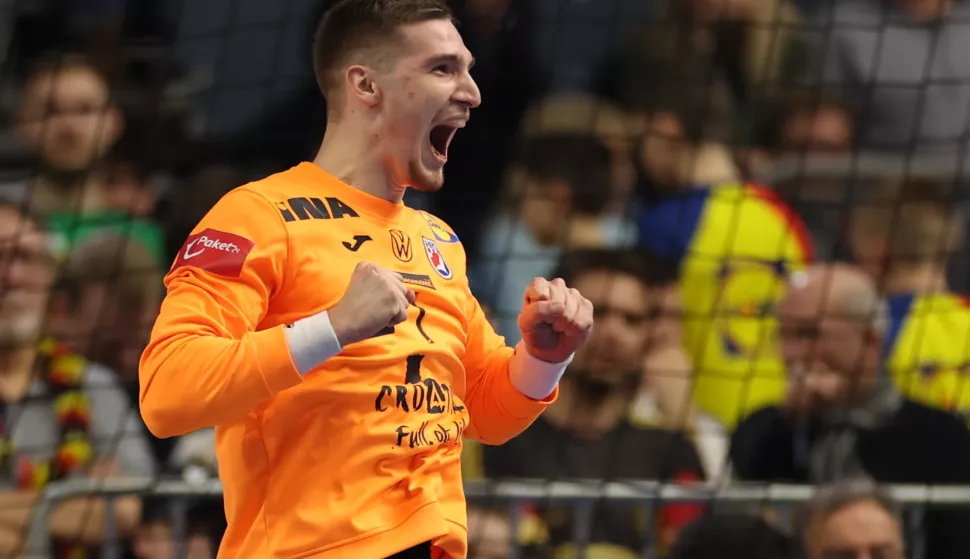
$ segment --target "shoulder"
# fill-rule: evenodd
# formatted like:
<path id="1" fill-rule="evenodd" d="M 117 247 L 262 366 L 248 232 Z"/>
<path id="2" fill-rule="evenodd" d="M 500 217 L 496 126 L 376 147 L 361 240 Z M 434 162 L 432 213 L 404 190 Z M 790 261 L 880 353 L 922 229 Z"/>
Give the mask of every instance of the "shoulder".
<path id="1" fill-rule="evenodd" d="M 958 437 L 970 441 L 970 432 L 964 419 L 956 414 L 926 405 L 909 399 L 905 399 L 899 411 L 897 422 L 908 428 L 920 429 L 920 432 L 933 433 L 947 437 Z"/>

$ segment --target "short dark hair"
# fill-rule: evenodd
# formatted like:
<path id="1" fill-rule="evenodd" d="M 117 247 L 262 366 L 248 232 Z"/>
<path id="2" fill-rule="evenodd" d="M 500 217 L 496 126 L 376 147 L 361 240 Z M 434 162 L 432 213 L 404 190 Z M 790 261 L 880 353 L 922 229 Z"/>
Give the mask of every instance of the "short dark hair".
<path id="1" fill-rule="evenodd" d="M 683 530 L 669 556 L 672 559 L 793 559 L 797 556 L 797 546 L 795 539 L 781 532 L 760 517 L 742 513 L 717 512 L 706 515 Z"/>
<path id="2" fill-rule="evenodd" d="M 602 271 L 634 277 L 648 287 L 658 287 L 670 285 L 676 282 L 678 273 L 677 267 L 672 263 L 664 260 L 644 250 L 631 248 L 625 249 L 597 248 L 593 249 L 581 249 L 568 251 L 562 256 L 554 273 L 554 277 L 562 278 L 568 286 L 574 284 L 584 275 L 591 272 Z"/>
<path id="3" fill-rule="evenodd" d="M 331 103 L 330 94 L 336 90 L 340 81 L 339 72 L 352 57 L 363 51 L 386 47 L 388 42 L 393 41 L 401 26 L 430 20 L 447 19 L 454 21 L 452 11 L 443 0 L 340 0 L 324 13 L 315 33 L 312 52 L 315 75 L 322 93 Z"/>
<path id="4" fill-rule="evenodd" d="M 763 147 L 774 149 L 782 147 L 784 133 L 788 122 L 794 117 L 830 110 L 841 112 L 849 125 L 850 131 L 854 134 L 856 112 L 851 105 L 822 87 L 810 86 L 786 89 L 774 99 L 767 99 L 761 104 L 766 109 L 755 115 L 754 130 L 756 141 Z"/>
<path id="5" fill-rule="evenodd" d="M 559 180 L 565 182 L 571 190 L 573 211 L 588 215 L 600 213 L 609 202 L 612 188 L 612 155 L 599 136 L 585 133 L 553 133 L 528 138 L 521 143 L 516 159 L 516 164 L 531 178 L 541 184 Z"/>
<path id="6" fill-rule="evenodd" d="M 89 57 L 83 53 L 73 52 L 46 52 L 32 59 L 28 62 L 24 76 L 24 87 L 28 86 L 37 79 L 41 77 L 71 70 L 87 70 L 98 79 L 104 83 L 106 87 L 111 87 L 108 78 L 99 66 Z"/>

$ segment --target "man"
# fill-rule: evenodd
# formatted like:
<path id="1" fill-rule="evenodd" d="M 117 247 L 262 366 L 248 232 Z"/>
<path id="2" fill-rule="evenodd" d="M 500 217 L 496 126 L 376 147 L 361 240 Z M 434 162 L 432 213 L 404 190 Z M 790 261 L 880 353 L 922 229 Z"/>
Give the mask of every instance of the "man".
<path id="1" fill-rule="evenodd" d="M 897 505 L 873 482 L 864 478 L 859 478 L 819 488 L 807 506 L 800 526 L 805 559 L 827 559 L 835 557 L 867 557 L 891 559 L 902 559 L 905 555 L 900 516 Z"/>
<path id="2" fill-rule="evenodd" d="M 2 281 L 6 294 L 0 302 L 0 483 L 0 555 L 16 552 L 28 557 L 51 557 L 40 534 L 32 531 L 36 523 L 35 506 L 40 493 L 47 482 L 86 476 L 101 478 L 114 475 L 153 476 L 154 462 L 128 399 L 115 380 L 113 373 L 71 352 L 63 343 L 41 335 L 56 269 L 46 235 L 14 205 L 0 205 L 0 249 L 5 263 Z M 55 556 L 87 557 L 84 550 L 104 538 L 106 504 L 99 498 L 83 498 L 66 501 L 55 507 L 47 528 L 55 539 Z M 124 497 L 114 501 L 115 524 L 123 535 L 136 528 L 141 510 L 138 497 Z"/>
<path id="3" fill-rule="evenodd" d="M 888 326 L 886 306 L 871 280 L 858 269 L 840 265 L 814 267 L 795 275 L 778 309 L 781 326 L 781 348 L 791 381 L 785 403 L 763 409 L 744 419 L 733 435 L 731 454 L 737 475 L 742 479 L 771 482 L 830 483 L 865 475 L 882 483 L 963 484 L 970 482 L 970 432 L 958 418 L 900 397 L 882 368 L 882 349 Z M 928 510 L 925 519 L 926 558 L 951 559 L 970 557 L 970 538 L 967 514 L 956 509 Z"/>
<path id="4" fill-rule="evenodd" d="M 970 47 L 970 28 L 965 24 L 970 16 L 970 7 L 966 2 L 951 0 L 894 0 L 887 2 L 872 2 L 868 0 L 848 0 L 819 6 L 810 23 L 813 28 L 826 29 L 825 33 L 813 34 L 816 44 L 813 59 L 819 61 L 821 68 L 811 77 L 843 96 L 860 109 L 858 146 L 867 151 L 890 151 L 908 157 L 915 153 L 939 153 L 959 157 L 966 145 L 970 87 L 958 77 L 970 74 L 970 61 L 963 55 Z"/>
<path id="5" fill-rule="evenodd" d="M 668 286 L 674 282 L 677 270 L 633 250 L 597 249 L 566 253 L 555 274 L 582 291 L 592 303 L 598 326 L 568 368 L 570 375 L 560 383 L 560 398 L 525 433 L 502 446 L 483 449 L 485 475 L 490 478 L 581 479 L 638 479 L 660 481 L 701 481 L 705 475 L 694 445 L 679 433 L 654 427 L 639 427 L 630 422 L 631 407 L 641 387 L 643 361 L 663 345 L 663 307 Z M 595 508 L 588 549 L 609 547 L 624 550 L 622 556 L 639 556 L 655 530 L 646 531 L 640 515 L 641 504 L 602 504 Z M 678 531 L 700 511 L 693 505 L 673 505 L 660 507 L 658 544 L 666 549 L 676 538 Z M 569 549 L 575 532 L 569 508 L 540 511 L 539 515 L 551 532 L 548 544 Z"/>
<path id="6" fill-rule="evenodd" d="M 112 165 L 120 170 L 120 164 L 107 161 L 125 130 L 125 120 L 120 110 L 112 103 L 109 83 L 86 58 L 76 55 L 64 55 L 38 60 L 32 67 L 23 87 L 18 126 L 19 135 L 36 163 L 37 173 L 22 184 L 0 186 L 0 196 L 10 199 L 23 199 L 36 213 L 44 215 L 48 228 L 61 239 L 61 252 L 66 252 L 72 244 L 99 230 L 109 229 L 129 236 L 145 247 L 157 261 L 162 262 L 164 237 L 160 228 L 151 221 L 132 217 L 129 213 L 136 198 L 143 195 L 144 185 L 132 185 L 114 179 Z"/>
<path id="7" fill-rule="evenodd" d="M 319 27 L 314 47 L 315 70 L 330 111 L 327 131 L 315 161 L 227 193 L 188 238 L 166 279 L 168 292 L 140 366 L 141 410 L 148 427 L 158 436 L 174 436 L 216 425 L 217 453 L 229 524 L 220 557 L 466 557 L 467 537 L 459 460 L 462 436 L 497 445 L 520 433 L 556 398 L 558 379 L 592 325 L 592 305 L 560 280 L 537 279 L 527 288 L 519 321 L 524 340 L 513 350 L 495 334 L 468 288 L 464 250 L 452 230 L 432 216 L 406 208 L 401 201 L 407 187 L 429 192 L 441 189 L 450 140 L 481 100 L 469 70 L 473 60 L 460 38 L 446 6 L 439 0 L 342 0 L 326 13 Z"/>
<path id="8" fill-rule="evenodd" d="M 586 237 L 586 244 L 595 246 L 614 245 L 623 240 L 616 222 L 606 217 L 603 211 L 609 200 L 611 162 L 608 148 L 595 135 L 563 133 L 536 137 L 525 141 L 515 160 L 515 169 L 520 174 L 516 186 L 519 193 L 511 193 L 506 210 L 489 219 L 481 235 L 482 245 L 478 253 L 479 258 L 470 273 L 475 293 L 495 309 L 499 326 L 498 331 L 510 343 L 518 342 L 519 336 L 516 316 L 521 304 L 521 291 L 535 277 L 551 273 L 566 246 L 580 244 Z"/>
<path id="9" fill-rule="evenodd" d="M 848 238 L 852 252 L 863 268 L 880 285 L 889 305 L 890 326 L 886 341 L 886 365 L 898 390 L 914 400 L 949 411 L 970 415 L 970 385 L 967 381 L 967 371 L 970 364 L 970 304 L 966 296 L 950 291 L 947 280 L 947 264 L 964 245 L 964 217 L 950 205 L 941 183 L 913 178 L 906 181 L 879 185 L 857 202 L 851 213 Z"/>

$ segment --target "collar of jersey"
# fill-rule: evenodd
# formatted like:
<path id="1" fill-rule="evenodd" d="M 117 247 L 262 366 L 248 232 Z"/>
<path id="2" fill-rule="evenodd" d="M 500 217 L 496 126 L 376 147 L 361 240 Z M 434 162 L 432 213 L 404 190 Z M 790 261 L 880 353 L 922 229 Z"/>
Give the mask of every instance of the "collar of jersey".
<path id="1" fill-rule="evenodd" d="M 323 184 L 326 189 L 327 195 L 335 196 L 359 213 L 381 222 L 391 224 L 398 223 L 406 206 L 402 203 L 395 203 L 373 196 L 345 183 L 312 162 L 303 162 L 297 168 L 312 181 Z"/>

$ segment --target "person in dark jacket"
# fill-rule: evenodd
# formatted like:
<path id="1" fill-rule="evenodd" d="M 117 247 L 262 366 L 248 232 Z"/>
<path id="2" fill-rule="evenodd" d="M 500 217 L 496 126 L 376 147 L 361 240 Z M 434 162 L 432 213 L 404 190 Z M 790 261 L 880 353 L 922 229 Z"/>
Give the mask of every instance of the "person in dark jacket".
<path id="1" fill-rule="evenodd" d="M 874 285 L 859 269 L 843 265 L 817 266 L 792 276 L 789 290 L 777 308 L 781 325 L 782 353 L 789 372 L 788 396 L 784 404 L 759 410 L 740 423 L 733 435 L 731 452 L 736 474 L 743 480 L 800 483 L 829 483 L 865 475 L 881 483 L 934 484 L 970 484 L 970 429 L 957 417 L 903 398 L 893 387 L 881 364 L 889 312 Z M 925 558 L 953 559 L 970 557 L 970 516 L 958 510 L 930 510 L 924 518 Z"/>

